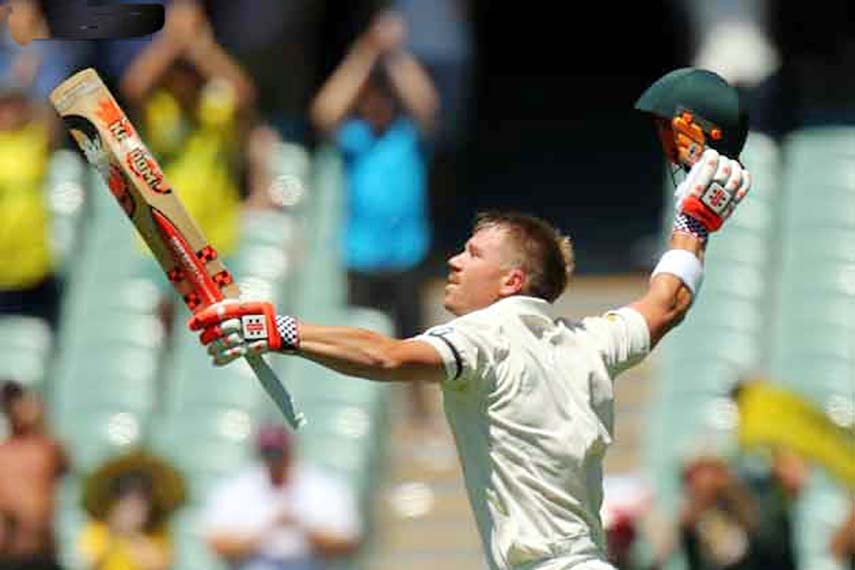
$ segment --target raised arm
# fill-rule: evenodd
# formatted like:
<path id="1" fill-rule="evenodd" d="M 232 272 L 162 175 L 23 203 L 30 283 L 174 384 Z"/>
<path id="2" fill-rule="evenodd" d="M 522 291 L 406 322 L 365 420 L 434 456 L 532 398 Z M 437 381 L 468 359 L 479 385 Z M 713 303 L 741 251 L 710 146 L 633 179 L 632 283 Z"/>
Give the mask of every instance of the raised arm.
<path id="1" fill-rule="evenodd" d="M 234 87 L 240 108 L 246 107 L 255 100 L 255 90 L 252 80 L 240 66 L 216 41 L 202 7 L 192 0 L 179 0 L 170 6 L 165 27 L 162 33 L 147 46 L 131 64 L 123 75 L 120 86 L 122 93 L 132 103 L 140 103 L 160 81 L 167 70 L 178 58 L 184 58 L 195 66 L 205 79 L 223 78 Z"/>
<path id="2" fill-rule="evenodd" d="M 194 2 L 184 1 L 177 1 L 170 6 L 163 31 L 159 34 L 137 55 L 124 72 L 120 82 L 120 89 L 124 97 L 134 105 L 141 103 L 149 93 L 160 81 L 171 65 L 180 57 L 194 37 L 200 24 L 200 9 Z"/>
<path id="3" fill-rule="evenodd" d="M 323 85 L 311 104 L 310 113 L 311 121 L 318 130 L 328 135 L 334 132 L 354 106 L 361 91 L 372 71 L 383 53 L 383 48 L 370 29 L 358 38 L 344 59 Z"/>
<path id="4" fill-rule="evenodd" d="M 710 234 L 718 230 L 750 189 L 751 181 L 749 173 L 736 160 L 732 160 L 709 148 L 692 168 L 686 178 L 677 189 L 675 196 L 677 211 L 669 249 L 655 269 L 647 293 L 630 306 L 644 316 L 649 328 L 651 349 L 670 330 L 682 321 L 693 302 L 702 282 L 704 246 Z"/>
<path id="5" fill-rule="evenodd" d="M 652 349 L 667 332 L 682 321 L 692 303 L 694 295 L 689 287 L 675 274 L 663 272 L 652 277 L 647 292 L 630 306 L 641 314 L 647 322 L 650 333 L 650 348 Z M 673 233 L 669 243 L 671 250 L 679 250 L 688 252 L 696 257 L 700 263 L 703 257 L 704 246 L 701 240 L 689 234 L 681 233 Z"/>
<path id="6" fill-rule="evenodd" d="M 187 47 L 184 52 L 186 59 L 194 65 L 208 81 L 217 78 L 226 80 L 235 90 L 239 107 L 245 109 L 253 105 L 256 99 L 256 90 L 253 80 L 238 62 L 216 41 L 208 21 L 204 17 L 200 26 L 201 32 Z"/>
<path id="7" fill-rule="evenodd" d="M 433 128 L 439 106 L 439 96 L 429 75 L 415 57 L 404 49 L 406 30 L 403 18 L 392 12 L 386 12 L 377 17 L 373 26 L 373 33 L 381 38 L 386 38 L 385 43 L 390 46 L 389 53 L 383 58 L 384 66 L 394 90 L 408 113 L 415 119 L 423 132 L 428 133 Z"/>
<path id="8" fill-rule="evenodd" d="M 392 84 L 408 113 L 416 120 L 422 132 L 427 133 L 431 132 L 434 126 L 439 105 L 439 97 L 427 72 L 411 54 L 401 50 L 389 55 L 384 62 Z"/>
<path id="9" fill-rule="evenodd" d="M 223 365 L 250 352 L 258 354 L 270 351 L 296 354 L 342 374 L 378 381 L 407 381 L 422 380 L 439 382 L 445 378 L 445 369 L 442 357 L 431 344 L 417 340 L 398 340 L 364 329 L 346 327 L 317 325 L 298 321 L 290 316 L 276 314 L 272 304 L 265 302 L 249 302 L 225 301 L 197 313 L 188 324 L 192 331 L 201 331 L 201 342 L 208 346 L 208 351 L 217 365 Z"/>

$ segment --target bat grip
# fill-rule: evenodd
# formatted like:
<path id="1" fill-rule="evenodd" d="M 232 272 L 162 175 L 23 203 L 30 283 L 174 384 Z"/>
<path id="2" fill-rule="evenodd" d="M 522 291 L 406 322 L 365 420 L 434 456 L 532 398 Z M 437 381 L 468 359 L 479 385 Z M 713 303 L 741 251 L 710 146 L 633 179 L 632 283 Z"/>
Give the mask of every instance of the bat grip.
<path id="1" fill-rule="evenodd" d="M 245 358 L 266 391 L 277 406 L 293 429 L 297 430 L 306 423 L 306 419 L 303 413 L 295 410 L 291 396 L 268 363 L 259 355 L 252 354 L 244 356 Z"/>

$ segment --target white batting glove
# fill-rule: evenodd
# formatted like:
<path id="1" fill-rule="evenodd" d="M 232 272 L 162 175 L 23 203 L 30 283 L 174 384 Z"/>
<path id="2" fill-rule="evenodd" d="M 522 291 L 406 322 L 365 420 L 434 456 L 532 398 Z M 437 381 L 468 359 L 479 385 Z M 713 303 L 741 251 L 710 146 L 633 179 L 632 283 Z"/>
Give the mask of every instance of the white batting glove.
<path id="1" fill-rule="evenodd" d="M 751 184 L 751 175 L 737 160 L 730 159 L 709 147 L 692 167 L 684 181 L 679 184 L 675 192 L 676 216 L 674 230 L 692 234 L 705 241 L 709 233 L 719 230 L 722 225 L 749 191 Z"/>
<path id="2" fill-rule="evenodd" d="M 199 311 L 188 321 L 188 327 L 193 331 L 201 331 L 200 340 L 212 357 L 215 365 L 221 366 L 249 354 L 259 355 L 269 351 L 282 352 L 293 352 L 299 348 L 299 339 L 297 323 L 295 318 L 285 315 L 277 315 L 273 304 L 263 301 L 224 300 Z"/>

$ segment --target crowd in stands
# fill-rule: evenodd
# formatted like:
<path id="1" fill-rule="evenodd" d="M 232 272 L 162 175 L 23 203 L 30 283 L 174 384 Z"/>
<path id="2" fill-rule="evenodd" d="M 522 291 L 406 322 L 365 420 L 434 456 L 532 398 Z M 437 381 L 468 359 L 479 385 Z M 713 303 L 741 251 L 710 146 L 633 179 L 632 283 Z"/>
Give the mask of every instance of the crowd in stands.
<path id="1" fill-rule="evenodd" d="M 401 12 L 378 11 L 315 93 L 305 68 L 318 64 L 302 25 L 316 16 L 311 0 L 289 3 L 272 0 L 213 2 L 171 0 L 164 29 L 150 40 L 74 45 L 33 44 L 21 49 L 5 34 L 0 47 L 0 315 L 42 318 L 55 331 L 62 326 L 63 259 L 54 246 L 45 184 L 51 174 L 53 152 L 68 145 L 57 118 L 46 104 L 46 93 L 74 70 L 92 64 L 104 74 L 191 214 L 227 263 L 240 246 L 243 212 L 282 209 L 281 201 L 271 191 L 270 154 L 280 141 L 335 146 L 342 159 L 347 204 L 340 245 L 350 305 L 376 308 L 392 316 L 397 337 L 411 337 L 424 327 L 417 299 L 432 239 L 429 201 L 431 164 L 436 155 L 443 156 L 454 125 L 441 110 L 460 106 L 460 69 L 437 42 L 408 27 L 404 15 L 421 14 L 430 2 L 400 1 Z M 662 570 L 677 556 L 692 570 L 797 570 L 793 506 L 807 478 L 808 464 L 785 449 L 760 456 L 694 455 L 682 465 L 679 517 L 666 529 L 648 530 L 647 512 L 612 519 L 608 528 L 612 561 L 622 570 Z M 202 541 L 229 567 L 242 570 L 317 570 L 327 562 L 358 552 L 368 523 L 354 491 L 344 482 L 295 456 L 299 441 L 278 425 L 254 425 L 257 458 L 243 470 L 220 482 L 204 500 Z M 39 388 L 10 378 L 1 386 L 6 438 L 0 440 L 0 570 L 61 568 L 54 511 L 60 480 L 75 469 L 75 458 L 65 451 L 60 436 L 51 432 Z M 181 475 L 172 475 L 175 496 L 163 498 L 161 474 L 173 471 L 165 459 L 114 457 L 89 476 L 81 502 L 89 518 L 73 542 L 85 570 L 167 570 L 176 556 L 169 522 L 185 501 Z M 855 501 L 827 545 L 839 562 L 855 569 Z M 184 316 L 167 281 L 139 243 L 142 261 L 161 290 L 158 318 L 167 327 Z M 415 385 L 410 396 L 411 418 L 418 429 L 432 430 L 434 421 L 424 386 Z M 409 32 L 429 56 L 423 62 L 410 50 Z M 468 49 L 456 28 L 444 36 Z M 38 3 L 20 0 L 23 10 Z M 185 334 L 179 325 L 172 335 Z"/>
<path id="2" fill-rule="evenodd" d="M 164 29 L 148 41 L 58 42 L 16 46 L 7 29 L 0 58 L 4 72 L 0 93 L 0 154 L 3 228 L 0 237 L 0 315 L 37 317 L 60 329 L 63 295 L 62 262 L 54 251 L 47 183 L 54 150 L 71 147 L 45 97 L 60 81 L 82 66 L 96 67 L 134 121 L 180 198 L 227 264 L 240 245 L 244 211 L 282 209 L 281 200 L 271 192 L 270 156 L 277 144 L 295 134 L 293 107 L 271 112 L 270 77 L 253 77 L 247 70 L 259 71 L 256 59 L 274 40 L 263 41 L 265 21 L 259 17 L 257 43 L 226 50 L 216 37 L 212 21 L 219 21 L 223 37 L 235 23 L 223 18 L 223 10 L 191 0 L 171 1 Z M 421 328 L 418 304 L 411 301 L 420 284 L 414 269 L 423 261 L 431 243 L 426 198 L 429 139 L 440 103 L 427 72 L 406 49 L 406 26 L 400 15 L 380 11 L 311 104 L 310 118 L 319 143 L 337 146 L 344 159 L 344 177 L 350 193 L 341 243 L 353 304 L 389 311 L 399 334 L 413 335 Z M 176 551 L 169 520 L 184 499 L 165 507 L 160 472 L 173 469 L 167 460 L 140 452 L 110 459 L 92 472 L 80 472 L 62 444 L 62 434 L 52 436 L 45 421 L 44 386 L 30 386 L 11 379 L 3 387 L 3 409 L 10 429 L 0 448 L 0 568 L 60 568 L 63 560 L 74 559 L 81 568 L 96 570 L 163 570 L 174 566 Z M 225 565 L 246 570 L 317 569 L 323 560 L 353 555 L 361 544 L 363 510 L 351 486 L 334 475 L 296 457 L 293 438 L 281 426 L 257 425 L 257 462 L 223 480 L 205 496 L 201 516 L 202 540 Z M 61 553 L 55 527 L 57 494 L 62 477 L 69 472 L 86 477 L 79 500 L 88 520 L 70 540 L 75 553 Z M 157 315 L 167 331 L 179 312 L 174 295 L 139 242 L 140 266 L 162 290 Z M 38 2 L 23 1 L 16 17 L 38 27 Z M 415 396 L 415 419 L 424 424 L 428 413 L 421 394 Z M 270 19 L 288 20 L 269 2 Z"/>

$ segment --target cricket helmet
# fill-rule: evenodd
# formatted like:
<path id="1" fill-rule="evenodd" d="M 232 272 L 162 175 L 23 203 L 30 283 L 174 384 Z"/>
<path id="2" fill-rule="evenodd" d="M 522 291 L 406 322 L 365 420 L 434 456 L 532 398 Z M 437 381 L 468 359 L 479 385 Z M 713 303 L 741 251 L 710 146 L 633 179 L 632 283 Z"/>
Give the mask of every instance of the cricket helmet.
<path id="1" fill-rule="evenodd" d="M 737 158 L 742 150 L 748 133 L 748 114 L 737 90 L 715 73 L 707 70 L 695 68 L 680 68 L 665 74 L 646 89 L 635 103 L 635 108 L 670 121 L 688 112 L 704 131 L 706 144 L 728 157 Z"/>

